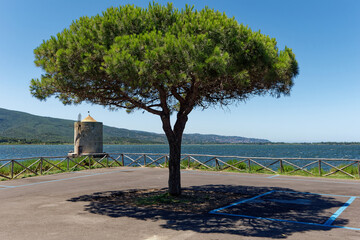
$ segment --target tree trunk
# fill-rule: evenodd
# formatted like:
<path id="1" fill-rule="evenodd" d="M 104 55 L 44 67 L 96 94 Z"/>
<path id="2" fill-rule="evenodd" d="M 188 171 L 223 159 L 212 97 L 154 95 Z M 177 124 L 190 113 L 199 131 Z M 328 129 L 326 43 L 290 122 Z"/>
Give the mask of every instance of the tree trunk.
<path id="1" fill-rule="evenodd" d="M 181 180 L 180 171 L 181 149 L 182 136 L 187 120 L 187 115 L 177 114 L 177 120 L 174 126 L 174 130 L 172 130 L 170 122 L 170 115 L 162 115 L 161 117 L 163 124 L 163 129 L 167 137 L 170 151 L 169 156 L 170 156 L 169 161 L 169 181 L 168 179 L 169 194 L 173 196 L 177 196 L 181 195 Z"/>
<path id="2" fill-rule="evenodd" d="M 178 141 L 172 142 L 169 141 L 169 147 L 170 151 L 169 156 L 170 156 L 169 161 L 169 177 L 168 182 L 169 194 L 173 196 L 177 196 L 181 195 L 181 178 L 180 169 L 181 149 L 181 141 L 180 139 L 180 144 Z"/>

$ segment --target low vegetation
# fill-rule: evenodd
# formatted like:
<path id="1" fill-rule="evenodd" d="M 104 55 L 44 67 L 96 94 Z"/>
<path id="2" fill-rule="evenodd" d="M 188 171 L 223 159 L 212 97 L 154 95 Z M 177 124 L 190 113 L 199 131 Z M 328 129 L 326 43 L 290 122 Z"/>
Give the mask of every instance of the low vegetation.
<path id="1" fill-rule="evenodd" d="M 182 169 L 193 169 L 209 171 L 215 171 L 238 172 L 254 173 L 267 174 L 275 174 L 275 173 L 266 169 L 261 166 L 254 163 L 249 164 L 240 160 L 234 159 L 226 161 L 226 164 L 216 165 L 212 166 L 208 163 L 206 166 L 194 161 L 190 161 L 187 159 L 181 162 Z M 281 170 L 281 166 L 270 168 L 279 175 L 311 176 L 322 177 L 337 170 L 334 168 L 330 168 L 326 170 L 321 169 L 321 175 L 319 172 L 319 167 L 314 167 L 306 168 L 307 172 L 296 168 L 293 166 L 284 164 Z M 345 172 L 355 176 L 358 180 L 359 176 L 359 170 L 357 166 L 354 165 L 341 169 Z M 335 178 L 349 178 L 353 179 L 354 178 L 342 172 L 338 171 L 337 172 L 326 177 Z M 346 166 L 345 164 L 336 166 L 340 169 Z"/>
<path id="2" fill-rule="evenodd" d="M 29 177 L 42 174 L 51 174 L 65 172 L 80 171 L 80 170 L 100 168 L 111 166 L 117 167 L 122 165 L 122 163 L 118 161 L 116 162 L 112 159 L 96 159 L 84 157 L 77 158 L 74 158 L 68 161 L 63 159 L 51 160 L 45 159 L 42 164 L 42 172 L 39 158 L 19 161 L 14 162 L 12 173 L 11 162 L 4 162 L 0 163 L 0 175 L 2 175 L 10 178 L 12 174 L 15 176 L 21 174 L 17 178 Z M 207 171 L 239 172 L 265 174 L 276 174 L 254 163 L 249 164 L 247 160 L 246 162 L 236 159 L 232 159 L 222 163 L 216 164 L 215 160 L 214 160 L 205 164 L 192 160 L 186 159 L 181 161 L 181 169 L 187 169 Z M 308 171 L 299 170 L 293 166 L 284 164 L 281 169 L 279 165 L 273 165 L 271 169 L 279 175 L 306 176 L 310 176 L 336 178 L 353 178 L 340 171 L 337 172 L 326 177 L 326 175 L 337 170 L 335 168 L 321 169 L 321 175 L 318 167 L 309 167 L 305 169 Z M 359 170 L 356 164 L 343 169 L 343 171 L 352 175 L 359 179 Z M 159 199 L 152 199 L 155 201 L 170 201 L 170 199 L 166 192 L 165 195 L 155 196 Z M 146 167 L 168 167 L 168 162 L 160 164 L 162 165 L 154 164 L 149 165 Z M 338 165 L 337 167 L 341 169 L 347 165 Z M 0 176 L 1 181 L 9 179 Z M 31 170 L 23 171 L 25 167 Z M 138 165 L 132 164 L 133 168 Z M 147 201 L 152 201 L 150 197 Z M 146 205 L 146 202 L 142 203 Z M 5 165 L 1 167 L 4 163 Z"/>
<path id="3" fill-rule="evenodd" d="M 19 174 L 18 178 L 22 178 L 34 176 L 42 174 L 53 174 L 57 173 L 66 172 L 80 171 L 80 170 L 100 168 L 108 166 L 121 166 L 121 163 L 120 163 L 110 159 L 109 158 L 108 163 L 106 159 L 91 159 L 84 157 L 77 158 L 73 158 L 68 161 L 63 159 L 59 160 L 53 160 L 45 159 L 41 164 L 38 158 L 36 159 L 23 160 L 14 162 L 13 169 L 12 172 L 11 162 L 0 168 L 0 175 L 2 175 L 10 178 L 12 174 L 15 176 Z M 9 179 L 0 176 L 1 181 Z M 31 170 L 24 171 L 25 167 Z M 0 165 L 5 164 L 3 161 Z M 36 172 L 37 174 L 33 173 Z"/>

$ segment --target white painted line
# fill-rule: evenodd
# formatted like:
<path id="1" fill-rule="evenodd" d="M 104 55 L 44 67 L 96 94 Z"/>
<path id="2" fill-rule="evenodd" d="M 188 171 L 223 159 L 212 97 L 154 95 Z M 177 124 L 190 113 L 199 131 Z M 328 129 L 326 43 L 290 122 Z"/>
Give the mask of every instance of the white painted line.
<path id="1" fill-rule="evenodd" d="M 301 179 L 291 178 L 287 176 L 276 175 L 274 176 L 269 177 L 257 176 L 249 175 L 249 176 L 234 174 L 214 173 L 209 173 L 203 172 L 205 173 L 198 172 L 196 171 L 192 172 L 188 170 L 183 170 L 182 173 L 192 174 L 201 175 L 220 176 L 235 177 L 245 178 L 264 179 L 272 179 L 276 181 L 294 181 L 313 182 L 328 183 L 332 184 L 333 183 L 337 184 L 356 185 L 360 186 L 360 181 L 355 182 L 353 179 L 354 182 L 345 182 L 331 181 L 331 179 L 327 180 L 323 180 L 305 179 Z M 275 176 L 279 176 L 275 178 L 274 179 Z"/>
<path id="2" fill-rule="evenodd" d="M 137 169 L 133 169 L 131 170 L 118 170 L 109 172 L 97 173 L 85 175 L 78 176 L 67 178 L 52 180 L 40 182 L 26 184 L 22 185 L 10 186 L 4 186 L 4 188 L 0 188 L 0 190 L 8 189 L 13 188 L 25 187 L 30 186 L 47 183 L 57 182 L 69 180 L 81 178 L 94 176 L 108 174 L 116 173 L 121 172 L 130 172 L 135 170 Z"/>

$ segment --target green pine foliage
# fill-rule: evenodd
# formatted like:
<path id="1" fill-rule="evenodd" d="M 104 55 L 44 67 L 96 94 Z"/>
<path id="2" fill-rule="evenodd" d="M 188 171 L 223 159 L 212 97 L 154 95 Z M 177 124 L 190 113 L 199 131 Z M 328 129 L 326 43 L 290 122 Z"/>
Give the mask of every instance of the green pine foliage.
<path id="1" fill-rule="evenodd" d="M 171 111 L 177 111 L 187 100 L 188 95 L 196 90 L 196 95 L 191 94 L 192 100 L 186 103 L 190 108 L 197 107 L 205 108 L 214 104 L 228 104 L 236 100 L 244 100 L 253 95 L 261 95 L 267 93 L 277 96 L 289 94 L 294 78 L 298 73 L 298 65 L 290 48 L 279 50 L 275 39 L 252 30 L 248 27 L 238 23 L 234 18 L 229 18 L 223 13 L 207 8 L 198 11 L 189 5 L 181 10 L 174 8 L 172 4 L 162 5 L 154 3 L 145 9 L 131 5 L 109 8 L 101 14 L 91 17 L 82 17 L 72 23 L 70 27 L 45 41 L 35 50 L 35 64 L 47 72 L 38 79 L 33 79 L 30 86 L 32 94 L 42 100 L 53 95 L 61 100 L 64 104 L 79 103 L 83 101 L 91 102 L 113 108 L 125 108 L 129 111 L 140 108 L 158 114 L 161 107 L 160 98 L 162 90 L 167 98 L 166 103 Z"/>

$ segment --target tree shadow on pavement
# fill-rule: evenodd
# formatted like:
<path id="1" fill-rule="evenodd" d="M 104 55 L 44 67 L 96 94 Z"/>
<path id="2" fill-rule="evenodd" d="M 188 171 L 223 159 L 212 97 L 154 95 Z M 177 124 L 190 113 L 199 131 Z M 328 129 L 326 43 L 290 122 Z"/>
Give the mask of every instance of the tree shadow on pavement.
<path id="1" fill-rule="evenodd" d="M 67 200 L 73 202 L 88 202 L 85 206 L 85 211 L 95 214 L 103 215 L 115 218 L 125 217 L 143 220 L 161 221 L 160 226 L 166 229 L 180 230 L 184 231 L 189 230 L 201 233 L 218 233 L 252 237 L 285 238 L 297 232 L 316 231 L 327 231 L 331 229 L 330 227 L 319 226 L 308 224 L 274 221 L 255 218 L 249 218 L 211 214 L 207 212 L 199 213 L 192 213 L 166 210 L 147 207 L 135 207 L 119 203 L 119 201 L 114 201 L 114 196 L 120 195 L 125 191 L 107 191 L 77 197 Z M 339 208 L 344 205 L 347 199 L 336 197 L 311 194 L 298 193 L 292 189 L 282 188 L 253 187 L 226 185 L 205 185 L 185 188 L 198 191 L 210 191 L 220 194 L 226 192 L 241 193 L 241 194 L 254 197 L 270 191 L 275 190 L 275 192 L 246 203 L 242 204 L 223 210 L 224 213 L 276 219 L 281 219 L 286 221 L 305 222 L 319 224 L 324 224 L 327 219 Z M 337 225 L 346 225 L 349 221 L 345 219 L 337 218 Z M 228 202 L 221 206 L 214 206 L 214 209 L 228 205 Z"/>

